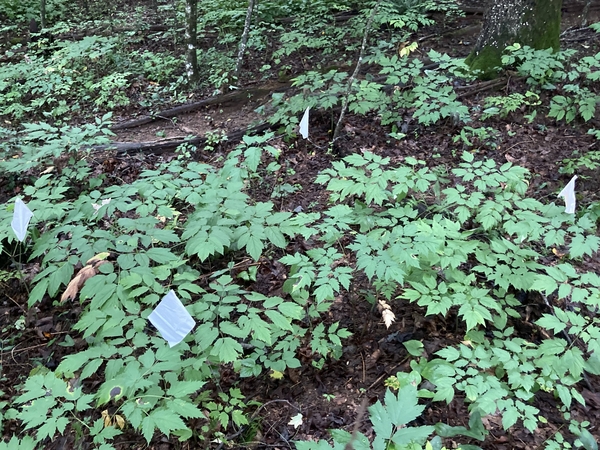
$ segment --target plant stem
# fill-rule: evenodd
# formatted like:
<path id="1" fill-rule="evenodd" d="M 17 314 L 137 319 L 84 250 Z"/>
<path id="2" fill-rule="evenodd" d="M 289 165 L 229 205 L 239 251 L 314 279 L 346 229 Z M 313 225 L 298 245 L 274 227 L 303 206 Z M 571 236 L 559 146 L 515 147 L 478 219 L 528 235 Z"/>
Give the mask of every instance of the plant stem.
<path id="1" fill-rule="evenodd" d="M 345 114 L 348 106 L 350 93 L 354 80 L 357 76 L 361 67 L 367 43 L 369 31 L 376 12 L 382 0 L 378 0 L 372 11 L 365 27 L 360 53 L 355 69 L 348 81 L 348 83 L 341 112 L 337 123 L 335 129 L 333 137 L 333 143 L 338 139 Z"/>

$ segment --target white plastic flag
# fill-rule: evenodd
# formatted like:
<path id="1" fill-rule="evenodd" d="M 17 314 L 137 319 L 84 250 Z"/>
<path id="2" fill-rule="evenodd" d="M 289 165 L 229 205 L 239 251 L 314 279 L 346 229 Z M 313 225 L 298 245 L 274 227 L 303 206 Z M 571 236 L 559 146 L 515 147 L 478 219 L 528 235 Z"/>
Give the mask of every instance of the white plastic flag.
<path id="1" fill-rule="evenodd" d="M 101 207 L 110 203 L 111 202 L 111 198 L 107 198 L 109 199 L 103 199 L 100 204 L 92 203 L 92 207 L 94 208 L 95 212 L 94 211 L 94 216 L 97 215 L 98 212 Z"/>
<path id="2" fill-rule="evenodd" d="M 33 215 L 32 211 L 30 210 L 20 198 L 15 199 L 15 204 L 13 218 L 11 226 L 18 240 L 22 243 L 25 238 L 27 233 L 27 228 L 29 224 L 30 220 Z"/>
<path id="3" fill-rule="evenodd" d="M 158 330 L 163 338 L 168 342 L 171 348 L 183 340 L 188 333 L 192 330 L 195 325 L 195 321 L 187 311 L 172 289 L 161 301 L 148 317 L 150 321 Z"/>
<path id="4" fill-rule="evenodd" d="M 310 107 L 307 107 L 301 120 L 299 126 L 299 130 L 304 139 L 307 139 L 309 134 L 308 128 L 309 124 L 309 113 Z"/>
<path id="5" fill-rule="evenodd" d="M 563 189 L 558 195 L 558 197 L 564 197 L 565 203 L 566 205 L 565 212 L 569 214 L 574 214 L 576 205 L 575 188 L 575 182 L 578 177 L 577 175 L 574 175 L 567 185 Z"/>

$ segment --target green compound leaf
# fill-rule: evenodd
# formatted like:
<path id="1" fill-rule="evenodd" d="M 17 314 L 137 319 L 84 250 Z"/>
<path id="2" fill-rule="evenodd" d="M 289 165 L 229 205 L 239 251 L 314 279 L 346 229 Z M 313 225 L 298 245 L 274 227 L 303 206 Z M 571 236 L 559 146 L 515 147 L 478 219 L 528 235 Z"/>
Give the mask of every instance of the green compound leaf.
<path id="1" fill-rule="evenodd" d="M 224 338 L 220 338 L 216 340 L 210 353 L 210 354 L 218 357 L 220 362 L 225 363 L 233 362 L 239 358 L 243 351 L 242 347 L 237 341 L 229 337 Z"/>

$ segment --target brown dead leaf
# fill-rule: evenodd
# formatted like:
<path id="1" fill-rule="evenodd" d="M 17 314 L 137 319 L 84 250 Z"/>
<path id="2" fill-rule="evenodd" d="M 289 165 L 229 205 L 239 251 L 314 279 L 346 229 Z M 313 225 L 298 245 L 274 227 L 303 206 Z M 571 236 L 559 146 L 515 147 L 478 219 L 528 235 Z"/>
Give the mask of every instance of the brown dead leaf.
<path id="1" fill-rule="evenodd" d="M 379 300 L 377 306 L 378 309 L 382 316 L 384 323 L 386 326 L 388 329 L 395 320 L 395 314 L 391 311 L 391 307 L 383 300 Z"/>
<path id="2" fill-rule="evenodd" d="M 123 428 L 124 430 L 125 422 L 124 418 L 120 415 L 116 414 L 113 418 L 114 418 L 114 422 L 116 426 L 122 430 Z"/>
<path id="3" fill-rule="evenodd" d="M 99 266 L 109 261 L 99 259 L 95 259 L 100 255 L 96 255 L 96 257 L 90 259 L 87 265 L 80 270 L 77 274 L 69 283 L 62 295 L 60 301 L 61 303 L 67 300 L 71 300 L 75 299 L 79 291 L 87 280 L 97 274 Z"/>
<path id="4" fill-rule="evenodd" d="M 111 419 L 108 410 L 105 410 L 101 412 L 101 416 L 102 416 L 104 422 L 104 426 L 107 427 L 111 426 Z"/>

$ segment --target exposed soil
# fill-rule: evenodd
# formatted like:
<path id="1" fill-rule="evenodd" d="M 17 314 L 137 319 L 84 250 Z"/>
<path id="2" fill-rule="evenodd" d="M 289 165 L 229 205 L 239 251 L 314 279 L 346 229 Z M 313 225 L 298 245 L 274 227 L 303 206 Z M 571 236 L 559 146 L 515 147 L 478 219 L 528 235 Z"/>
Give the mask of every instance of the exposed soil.
<path id="1" fill-rule="evenodd" d="M 398 321 L 387 329 L 365 298 L 368 280 L 356 277 L 350 290 L 337 297 L 325 320 L 327 325 L 338 321 L 354 335 L 344 342 L 344 352 L 339 360 L 329 361 L 322 370 L 312 369 L 310 351 L 301 354 L 303 369 L 286 371 L 284 379 L 274 380 L 267 375 L 251 382 L 240 378 L 228 367 L 222 367 L 220 389 L 239 386 L 248 399 L 263 403 L 259 431 L 245 444 L 237 444 L 236 448 L 293 448 L 292 440 L 325 438 L 329 428 L 342 428 L 351 431 L 364 398 L 371 404 L 382 398 L 386 378 L 408 368 L 408 356 L 402 342 L 412 339 L 422 340 L 428 355 L 461 340 L 465 329 L 456 328 L 455 318 L 424 317 L 421 307 L 397 300 L 392 305 Z M 282 171 L 262 183 L 286 183 L 299 188 L 296 192 L 272 200 L 282 211 L 320 211 L 327 205 L 327 197 L 321 186 L 313 184 L 318 173 L 343 155 L 367 150 L 391 158 L 391 163 L 401 163 L 407 155 L 424 160 L 431 166 L 455 167 L 458 163 L 464 146 L 452 140 L 461 130 L 451 123 L 443 123 L 426 129 L 410 122 L 408 136 L 400 142 L 390 138 L 375 117 L 347 115 L 343 138 L 337 152 L 330 153 L 304 140 L 289 142 L 277 136 L 270 143 L 281 150 Z M 43 303 L 32 310 L 26 311 L 27 298 L 24 285 L 15 280 L 0 281 L 4 299 L 0 305 L 1 344 L 12 349 L 1 353 L 3 398 L 11 398 L 22 377 L 41 363 L 52 370 L 65 355 L 83 348 L 84 342 L 77 337 L 72 347 L 61 346 L 79 314 L 80 306 Z M 500 163 L 515 162 L 531 171 L 531 195 L 543 201 L 554 201 L 556 192 L 571 177 L 559 174 L 560 163 L 576 151 L 598 150 L 598 141 L 585 132 L 593 126 L 600 128 L 598 116 L 591 123 L 568 126 L 546 118 L 540 113 L 530 125 L 519 111 L 505 118 L 483 123 L 499 133 L 492 143 L 476 147 L 476 158 L 492 158 Z M 253 111 L 268 101 L 268 94 L 230 104 L 213 106 L 169 120 L 160 120 L 136 128 L 117 131 L 114 140 L 120 142 L 146 142 L 223 130 L 227 133 L 248 127 L 266 119 Z M 490 434 L 483 444 L 477 441 L 463 442 L 498 450 L 543 448 L 543 442 L 559 430 L 568 435 L 567 425 L 558 412 L 552 394 L 539 393 L 533 404 L 549 422 L 531 434 L 521 427 L 510 433 L 502 430 L 501 417 L 487 417 L 484 423 Z M 469 15 L 453 22 L 420 30 L 413 38 L 423 38 L 419 47 L 424 56 L 430 48 L 456 56 L 466 56 L 475 41 L 482 15 Z M 174 153 L 150 154 L 119 154 L 103 152 L 96 156 L 95 166 L 115 180 L 132 181 L 143 170 L 174 157 Z M 461 399 L 457 398 L 449 404 L 429 403 L 416 425 L 444 423 L 468 426 L 468 412 Z M 590 432 L 600 441 L 600 378 L 589 375 L 589 385 L 582 389 L 587 407 L 576 406 L 572 409 L 574 418 L 591 422 Z M 258 280 L 251 289 L 265 293 L 280 293 L 283 280 L 277 253 L 261 258 Z M 157 450 L 201 448 L 200 444 L 180 443 L 173 438 L 156 437 L 149 447 L 139 435 L 129 431 L 115 440 L 118 449 L 152 448 Z M 524 302 L 522 314 L 530 318 L 516 325 L 524 339 L 536 339 L 538 332 L 532 323 L 546 308 L 542 300 L 534 297 Z M 600 35 L 574 31 L 564 34 L 563 45 L 591 54 L 600 51 Z M 315 111 L 311 116 L 310 129 L 313 142 L 326 144 L 331 138 L 331 116 Z M 591 173 L 580 173 L 577 188 L 585 204 L 599 199 L 600 177 Z M 195 159 L 213 163 L 234 147 L 235 142 L 225 142 L 212 151 L 197 149 Z M 579 24 L 582 3 L 570 2 L 563 21 L 564 30 Z M 72 432 L 46 446 L 53 449 L 88 448 L 90 443 L 76 443 Z M 496 88 L 506 94 L 528 91 L 524 81 L 510 76 Z M 464 97 L 471 106 L 481 104 L 489 90 Z M 581 262 L 583 268 L 600 272 L 598 260 L 589 258 Z M 297 429 L 287 423 L 300 410 L 305 422 Z M 257 200 L 271 200 L 257 184 L 250 191 Z M 5 332 L 22 316 L 24 320 L 20 334 Z M 37 270 L 26 263 L 23 267 L 25 279 Z M 372 432 L 364 420 L 358 428 L 369 436 Z M 290 243 L 290 248 L 305 247 L 311 244 L 299 241 Z M 600 20 L 600 11 L 592 9 L 591 22 Z M 3 432 L 9 436 L 13 431 L 10 422 Z M 446 439 L 445 446 L 454 448 L 453 439 Z M 222 448 L 217 442 L 210 448 Z"/>

